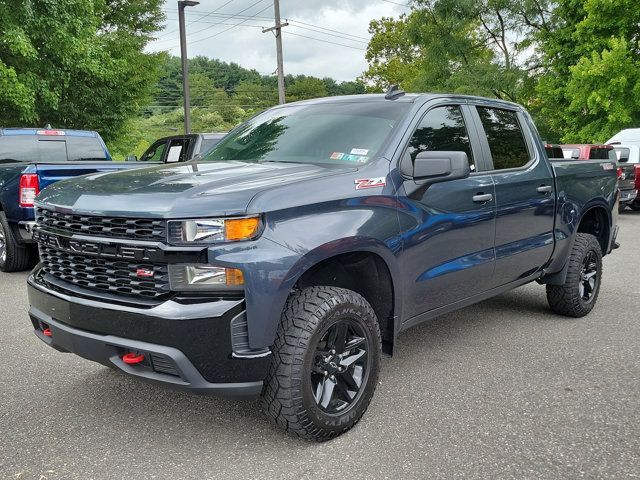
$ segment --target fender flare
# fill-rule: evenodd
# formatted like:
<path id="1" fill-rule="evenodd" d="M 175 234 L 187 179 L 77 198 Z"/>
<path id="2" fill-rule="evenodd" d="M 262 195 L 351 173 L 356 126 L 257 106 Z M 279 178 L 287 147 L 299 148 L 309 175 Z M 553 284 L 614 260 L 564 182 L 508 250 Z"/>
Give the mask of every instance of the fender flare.
<path id="1" fill-rule="evenodd" d="M 613 216 L 608 203 L 602 198 L 597 198 L 588 202 L 583 208 L 580 215 L 577 219 L 569 241 L 568 252 L 570 253 L 574 245 L 579 226 L 587 213 L 595 208 L 603 208 L 606 212 L 608 223 L 608 242 L 611 243 L 611 234 L 613 227 L 612 220 Z M 565 261 L 561 270 L 544 276 L 539 279 L 538 283 L 542 284 L 557 285 L 562 285 L 565 283 L 568 270 L 569 263 L 565 257 Z M 603 252 L 603 256 L 608 253 Z"/>
<path id="2" fill-rule="evenodd" d="M 397 260 L 393 251 L 383 242 L 377 239 L 360 237 L 346 237 L 320 245 L 306 252 L 291 266 L 280 285 L 272 303 L 272 307 L 269 316 L 270 320 L 269 325 L 270 330 L 267 334 L 268 338 L 275 338 L 277 328 L 288 297 L 296 282 L 312 267 L 335 256 L 349 253 L 366 252 L 374 254 L 380 257 L 387 267 L 392 280 L 394 304 L 394 341 L 398 333 L 399 322 L 395 320 L 401 318 L 402 304 L 402 283 Z"/>

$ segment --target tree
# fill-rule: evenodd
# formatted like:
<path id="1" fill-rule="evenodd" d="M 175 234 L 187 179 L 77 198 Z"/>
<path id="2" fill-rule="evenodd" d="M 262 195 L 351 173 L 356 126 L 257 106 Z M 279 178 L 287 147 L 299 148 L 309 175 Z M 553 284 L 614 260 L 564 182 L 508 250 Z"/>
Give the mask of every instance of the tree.
<path id="1" fill-rule="evenodd" d="M 158 30 L 163 17 L 160 10 L 161 0 L 142 0 L 135 2 L 120 0 L 66 0 L 10 3 L 6 0 L 0 0 L 0 125 L 50 124 L 55 126 L 99 130 L 106 139 L 114 138 L 122 128 L 126 120 L 136 113 L 146 100 L 156 79 L 157 65 L 162 55 L 144 53 L 143 49 L 151 38 L 152 32 Z"/>
<path id="2" fill-rule="evenodd" d="M 292 85 L 288 87 L 286 92 L 289 100 L 293 101 L 324 97 L 328 95 L 327 89 L 325 83 L 321 79 L 310 77 L 301 77 L 295 81 Z"/>
<path id="3" fill-rule="evenodd" d="M 635 1 L 625 0 L 565 0 L 558 3 L 549 21 L 550 27 L 539 39 L 543 69 L 536 90 L 540 111 L 561 139 L 568 142 L 602 142 L 622 128 L 636 126 L 640 123 L 640 47 L 640 12 Z"/>
<path id="4" fill-rule="evenodd" d="M 530 69 L 528 52 L 534 32 L 546 28 L 548 14 L 546 0 L 413 0 L 411 12 L 397 19 L 385 18 L 371 22 L 370 29 L 372 36 L 366 56 L 370 66 L 362 77 L 371 87 L 378 90 L 392 84 L 399 84 L 405 89 L 419 91 L 447 91 L 491 96 L 516 101 L 527 101 L 532 88 L 528 81 Z"/>

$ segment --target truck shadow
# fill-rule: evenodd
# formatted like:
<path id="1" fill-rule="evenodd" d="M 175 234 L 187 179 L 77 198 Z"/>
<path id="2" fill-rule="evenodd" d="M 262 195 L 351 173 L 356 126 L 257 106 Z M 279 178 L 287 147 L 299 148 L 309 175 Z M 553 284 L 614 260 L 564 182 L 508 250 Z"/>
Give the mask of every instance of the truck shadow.
<path id="1" fill-rule="evenodd" d="M 72 382 L 78 384 L 57 390 L 64 398 L 59 401 L 73 406 L 76 415 L 89 418 L 98 417 L 105 426 L 104 435 L 117 434 L 125 438 L 135 438 L 143 444 L 139 448 L 153 451 L 175 445 L 177 437 L 186 442 L 183 448 L 197 448 L 214 453 L 218 447 L 237 442 L 245 446 L 268 445 L 272 448 L 276 445 L 300 448 L 314 448 L 316 444 L 300 441 L 275 429 L 262 413 L 259 401 L 219 398 L 176 391 L 128 377 L 124 373 L 97 366 L 94 372 L 76 377 Z M 438 365 L 462 351 L 481 343 L 486 350 L 487 343 L 499 341 L 490 334 L 496 331 L 506 329 L 506 335 L 527 323 L 545 324 L 558 318 L 549 312 L 541 287 L 517 290 L 437 319 L 403 333 L 399 339 L 397 353 L 392 361 L 384 358 L 380 384 L 394 384 L 394 376 L 400 371 L 405 375 L 414 371 L 424 376 L 429 369 L 437 370 Z M 365 417 L 375 415 L 376 404 L 384 404 L 390 400 L 384 388 L 379 388 L 369 412 Z M 329 443 L 336 446 L 348 441 L 348 434 Z M 78 392 L 82 392 L 82 399 L 78 398 Z"/>

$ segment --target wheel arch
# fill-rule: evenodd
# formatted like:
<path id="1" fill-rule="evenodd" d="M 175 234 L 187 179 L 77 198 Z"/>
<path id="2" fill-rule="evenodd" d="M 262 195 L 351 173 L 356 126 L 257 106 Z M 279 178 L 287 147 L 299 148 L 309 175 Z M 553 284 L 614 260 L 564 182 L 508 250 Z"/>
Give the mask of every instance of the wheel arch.
<path id="1" fill-rule="evenodd" d="M 383 337 L 383 352 L 392 353 L 398 325 L 396 319 L 401 318 L 401 284 L 395 255 L 383 242 L 373 239 L 344 238 L 321 245 L 306 253 L 290 268 L 280 289 L 280 294 L 274 300 L 271 323 L 274 333 L 291 291 L 311 286 L 333 286 L 350 289 L 360 294 L 369 302 L 376 313 Z"/>
<path id="2" fill-rule="evenodd" d="M 586 233 L 594 235 L 601 247 L 603 256 L 607 255 L 611 236 L 613 215 L 609 205 L 604 199 L 595 199 L 585 205 L 580 214 L 575 221 L 573 230 L 568 244 L 565 250 L 567 255 L 561 270 L 545 276 L 539 279 L 539 283 L 551 285 L 561 285 L 565 283 L 569 264 L 568 260 L 568 256 L 572 250 L 578 233 Z"/>

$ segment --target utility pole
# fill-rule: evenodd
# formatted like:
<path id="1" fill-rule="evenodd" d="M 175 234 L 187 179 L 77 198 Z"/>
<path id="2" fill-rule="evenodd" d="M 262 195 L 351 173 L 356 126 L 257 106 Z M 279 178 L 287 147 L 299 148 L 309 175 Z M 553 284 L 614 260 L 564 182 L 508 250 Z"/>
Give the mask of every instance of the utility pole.
<path id="1" fill-rule="evenodd" d="M 198 5 L 199 1 L 187 0 L 179 0 L 178 4 L 180 40 L 182 70 L 183 90 L 184 112 L 184 124 L 185 134 L 189 134 L 191 130 L 190 105 L 190 97 L 188 71 L 188 65 L 187 50 L 185 26 L 185 20 L 184 11 L 185 7 L 189 7 Z"/>
<path id="2" fill-rule="evenodd" d="M 267 29 L 263 29 L 263 33 L 274 31 L 276 40 L 277 58 L 278 89 L 279 100 L 279 104 L 285 104 L 285 92 L 284 77 L 283 64 L 282 41 L 282 27 L 288 26 L 289 22 L 281 23 L 279 0 L 274 0 L 274 4 L 275 26 Z"/>

